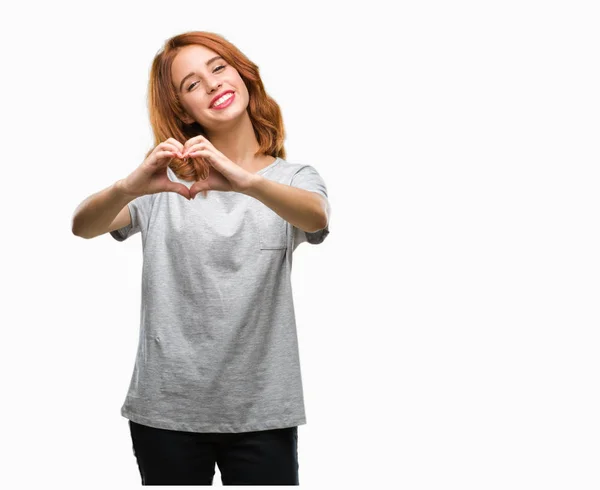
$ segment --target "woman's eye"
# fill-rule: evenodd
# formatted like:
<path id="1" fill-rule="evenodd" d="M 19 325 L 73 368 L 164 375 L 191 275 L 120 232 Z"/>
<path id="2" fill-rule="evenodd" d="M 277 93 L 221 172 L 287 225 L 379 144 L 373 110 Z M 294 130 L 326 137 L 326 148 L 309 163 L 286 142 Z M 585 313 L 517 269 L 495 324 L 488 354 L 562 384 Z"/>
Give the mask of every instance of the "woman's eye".
<path id="1" fill-rule="evenodd" d="M 222 65 L 218 65 L 213 71 L 213 73 L 220 69 L 224 69 L 226 67 Z M 188 91 L 189 91 L 199 82 L 195 82 L 188 87 Z"/>

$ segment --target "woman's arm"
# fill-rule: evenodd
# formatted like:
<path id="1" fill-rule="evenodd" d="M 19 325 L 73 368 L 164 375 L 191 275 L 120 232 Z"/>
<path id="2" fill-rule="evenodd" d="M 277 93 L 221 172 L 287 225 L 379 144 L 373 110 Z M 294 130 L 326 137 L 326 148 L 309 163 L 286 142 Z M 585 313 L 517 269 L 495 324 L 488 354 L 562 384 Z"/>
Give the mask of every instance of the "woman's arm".
<path id="1" fill-rule="evenodd" d="M 120 188 L 121 179 L 110 186 L 86 198 L 76 209 L 72 217 L 72 233 L 77 236 L 89 239 L 113 230 L 115 226 L 121 227 L 129 223 L 131 218 L 127 209 L 127 204 L 135 198 L 128 196 Z"/>
<path id="2" fill-rule="evenodd" d="M 267 206 L 288 222 L 306 232 L 313 233 L 326 227 L 329 219 L 329 203 L 323 196 L 317 193 L 280 183 L 267 179 L 261 175 L 255 175 L 250 186 L 242 193 L 257 199 Z"/>

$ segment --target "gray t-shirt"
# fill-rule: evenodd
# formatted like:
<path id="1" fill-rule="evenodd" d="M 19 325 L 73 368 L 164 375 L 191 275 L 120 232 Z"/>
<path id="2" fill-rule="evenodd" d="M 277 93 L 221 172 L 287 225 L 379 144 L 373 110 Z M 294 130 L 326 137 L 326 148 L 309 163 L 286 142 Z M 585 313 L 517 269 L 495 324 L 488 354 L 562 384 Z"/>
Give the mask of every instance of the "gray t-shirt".
<path id="1" fill-rule="evenodd" d="M 144 195 L 129 202 L 131 224 L 110 233 L 119 242 L 141 231 L 143 256 L 139 345 L 129 389 L 120 413 L 127 419 L 153 427 L 190 432 L 245 432 L 299 426 L 306 422 L 295 318 L 291 284 L 292 253 L 301 242 L 320 244 L 329 233 L 329 227 L 309 234 L 287 222 L 259 200 L 241 193 L 210 191 L 205 199 L 200 193 L 192 202 L 173 192 Z M 325 183 L 313 166 L 291 163 L 279 158 L 257 173 L 270 180 L 315 192 L 327 198 Z M 167 167 L 170 180 L 190 186 L 191 182 L 182 181 Z"/>

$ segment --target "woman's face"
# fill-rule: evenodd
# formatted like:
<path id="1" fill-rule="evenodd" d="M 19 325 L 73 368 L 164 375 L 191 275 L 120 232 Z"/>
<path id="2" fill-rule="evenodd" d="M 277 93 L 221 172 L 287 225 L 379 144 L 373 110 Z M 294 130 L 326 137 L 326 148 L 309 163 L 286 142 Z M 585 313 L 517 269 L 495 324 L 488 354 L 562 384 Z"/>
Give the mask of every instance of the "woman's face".
<path id="1" fill-rule="evenodd" d="M 238 71 L 212 50 L 200 45 L 190 45 L 182 48 L 174 58 L 171 69 L 172 80 L 182 105 L 187 114 L 183 120 L 187 125 L 196 121 L 204 128 L 208 130 L 224 128 L 224 123 L 231 122 L 245 113 L 249 99 L 248 91 Z M 228 91 L 233 91 L 233 97 L 225 102 L 223 109 L 213 105 L 213 99 Z"/>

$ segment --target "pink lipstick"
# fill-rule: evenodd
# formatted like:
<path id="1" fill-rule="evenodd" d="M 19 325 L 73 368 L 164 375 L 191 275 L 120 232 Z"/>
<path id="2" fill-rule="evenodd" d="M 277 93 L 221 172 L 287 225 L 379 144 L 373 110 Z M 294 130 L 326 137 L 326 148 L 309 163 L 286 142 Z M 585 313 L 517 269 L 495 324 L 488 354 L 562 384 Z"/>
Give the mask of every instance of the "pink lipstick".
<path id="1" fill-rule="evenodd" d="M 212 106 L 211 109 L 216 110 L 220 110 L 225 108 L 232 104 L 232 101 L 233 103 L 235 97 L 235 93 L 232 93 L 231 97 L 219 106 Z"/>

